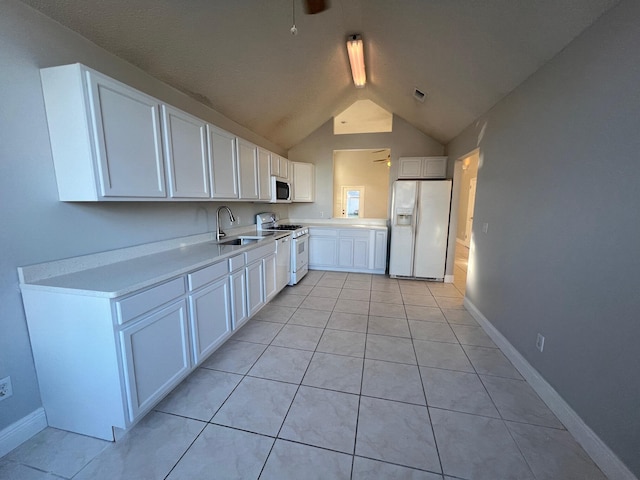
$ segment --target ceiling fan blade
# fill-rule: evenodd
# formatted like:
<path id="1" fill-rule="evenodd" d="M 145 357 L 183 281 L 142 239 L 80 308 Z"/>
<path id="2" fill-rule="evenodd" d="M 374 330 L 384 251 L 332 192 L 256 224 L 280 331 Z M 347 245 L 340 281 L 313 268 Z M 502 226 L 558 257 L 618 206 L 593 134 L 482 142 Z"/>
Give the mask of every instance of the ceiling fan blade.
<path id="1" fill-rule="evenodd" d="M 321 12 L 329 8 L 329 0 L 304 0 L 305 13 L 310 14 L 316 14 Z"/>
<path id="2" fill-rule="evenodd" d="M 372 153 L 380 153 L 385 151 L 387 149 L 382 149 L 380 150 L 372 151 Z"/>

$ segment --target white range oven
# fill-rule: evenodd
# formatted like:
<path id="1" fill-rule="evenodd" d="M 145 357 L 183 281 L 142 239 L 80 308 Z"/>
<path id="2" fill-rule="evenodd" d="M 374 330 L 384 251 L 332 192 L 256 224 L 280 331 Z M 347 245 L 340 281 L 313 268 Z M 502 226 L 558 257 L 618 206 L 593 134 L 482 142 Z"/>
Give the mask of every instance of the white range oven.
<path id="1" fill-rule="evenodd" d="M 256 227 L 258 232 L 269 231 L 291 231 L 291 273 L 289 285 L 295 285 L 305 276 L 308 271 L 309 255 L 308 251 L 309 243 L 309 233 L 308 228 L 301 225 L 277 224 L 275 213 L 268 212 L 256 215 Z"/>

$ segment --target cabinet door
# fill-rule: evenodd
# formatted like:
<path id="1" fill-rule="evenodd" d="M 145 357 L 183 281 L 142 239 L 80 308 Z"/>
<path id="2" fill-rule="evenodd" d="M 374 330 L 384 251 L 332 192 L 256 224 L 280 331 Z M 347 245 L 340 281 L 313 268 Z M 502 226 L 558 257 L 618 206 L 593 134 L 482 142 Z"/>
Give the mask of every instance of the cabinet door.
<path id="1" fill-rule="evenodd" d="M 237 199 L 239 196 L 238 185 L 238 170 L 236 150 L 236 137 L 230 133 L 215 127 L 211 125 L 207 125 L 208 152 L 210 164 L 209 168 L 210 172 L 211 198 L 228 199 Z"/>
<path id="2" fill-rule="evenodd" d="M 263 259 L 263 264 L 265 280 L 264 282 L 265 286 L 265 300 L 268 301 L 272 299 L 278 292 L 277 273 L 276 254 L 273 254 Z"/>
<path id="3" fill-rule="evenodd" d="M 271 154 L 266 150 L 258 147 L 257 151 L 258 163 L 258 173 L 259 199 L 262 200 L 269 201 L 271 198 Z"/>
<path id="4" fill-rule="evenodd" d="M 102 197 L 166 197 L 160 126 L 159 101 L 122 84 L 94 72 L 86 72 L 88 83 L 90 109 L 94 125 L 93 132 L 99 170 L 99 180 Z"/>
<path id="5" fill-rule="evenodd" d="M 143 318 L 120 332 L 123 355 L 124 372 L 129 412 L 129 420 L 132 421 L 151 407 L 166 393 L 178 384 L 190 371 L 188 331 L 185 302 L 182 300 L 155 313 Z"/>
<path id="6" fill-rule="evenodd" d="M 369 269 L 369 252 L 370 246 L 368 237 L 359 237 L 353 239 L 353 267 L 357 269 Z"/>
<path id="7" fill-rule="evenodd" d="M 166 105 L 162 105 L 162 110 L 164 147 L 169 189 L 169 195 L 173 198 L 210 198 L 205 122 Z"/>
<path id="8" fill-rule="evenodd" d="M 420 178 L 422 175 L 422 157 L 400 157 L 399 160 L 398 178 Z"/>
<path id="9" fill-rule="evenodd" d="M 280 157 L 279 166 L 279 176 L 283 178 L 288 179 L 290 178 L 289 165 L 290 163 L 288 159 Z"/>
<path id="10" fill-rule="evenodd" d="M 232 318 L 233 320 L 233 328 L 234 330 L 242 326 L 249 318 L 247 313 L 246 278 L 245 270 L 244 268 L 234 273 L 230 277 Z"/>
<path id="11" fill-rule="evenodd" d="M 262 260 L 255 262 L 246 267 L 247 295 L 247 304 L 249 317 L 253 316 L 265 303 L 265 278 L 263 264 Z"/>
<path id="12" fill-rule="evenodd" d="M 271 153 L 270 159 L 271 171 L 271 175 L 274 175 L 280 177 L 280 158 L 278 155 Z"/>
<path id="13" fill-rule="evenodd" d="M 220 345 L 224 342 L 231 332 L 232 328 L 232 319 L 229 290 L 229 279 L 225 277 L 189 296 L 190 316 L 190 322 L 192 338 L 192 348 L 194 364 L 199 364 Z"/>
<path id="14" fill-rule="evenodd" d="M 380 270 L 384 271 L 386 269 L 387 247 L 387 232 L 383 231 L 376 231 L 375 234 L 374 267 L 375 270 Z"/>
<path id="15" fill-rule="evenodd" d="M 258 181 L 257 147 L 254 145 L 242 139 L 237 139 L 238 153 L 238 157 L 239 199 L 257 200 L 259 198 Z"/>
<path id="16" fill-rule="evenodd" d="M 447 157 L 426 157 L 423 159 L 422 172 L 422 177 L 427 178 L 446 178 L 446 165 Z"/>
<path id="17" fill-rule="evenodd" d="M 351 238 L 340 238 L 338 242 L 338 266 L 346 268 L 353 267 L 354 257 L 354 240 Z"/>
<path id="18" fill-rule="evenodd" d="M 337 238 L 329 236 L 310 236 L 309 241 L 309 265 L 311 268 L 318 267 L 322 267 L 337 266 Z"/>
<path id="19" fill-rule="evenodd" d="M 306 163 L 293 162 L 293 193 L 292 202 L 314 202 L 314 165 Z"/>

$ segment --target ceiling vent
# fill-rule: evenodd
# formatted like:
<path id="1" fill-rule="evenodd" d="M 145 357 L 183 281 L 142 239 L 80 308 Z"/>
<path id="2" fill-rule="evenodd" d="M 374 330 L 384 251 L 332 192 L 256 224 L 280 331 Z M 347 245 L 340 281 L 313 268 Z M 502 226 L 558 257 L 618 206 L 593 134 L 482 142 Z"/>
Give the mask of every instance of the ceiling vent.
<path id="1" fill-rule="evenodd" d="M 423 104 L 427 95 L 427 94 L 417 88 L 414 88 L 412 96 L 414 96 L 412 97 Z"/>

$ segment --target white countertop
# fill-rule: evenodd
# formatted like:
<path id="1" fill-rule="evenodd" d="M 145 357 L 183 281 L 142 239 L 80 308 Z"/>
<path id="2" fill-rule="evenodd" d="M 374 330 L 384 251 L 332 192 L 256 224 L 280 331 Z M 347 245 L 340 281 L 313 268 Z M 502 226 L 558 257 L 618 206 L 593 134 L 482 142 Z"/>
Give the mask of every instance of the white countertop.
<path id="1" fill-rule="evenodd" d="M 142 255 L 87 268 L 81 268 L 75 271 L 65 272 L 65 266 L 77 260 L 71 259 L 28 267 L 19 267 L 22 289 L 33 289 L 64 293 L 112 298 L 122 296 L 198 269 L 244 252 L 289 234 L 289 232 L 265 233 L 259 242 L 243 245 L 220 245 L 209 238 L 205 241 L 181 246 L 154 253 Z M 82 265 L 91 265 L 93 259 L 89 256 L 79 257 Z M 118 250 L 106 254 L 112 254 L 112 258 L 118 258 Z M 32 274 L 31 271 L 38 271 L 39 276 Z M 106 255 L 102 253 L 94 257 Z M 56 275 L 56 269 L 60 274 Z"/>

